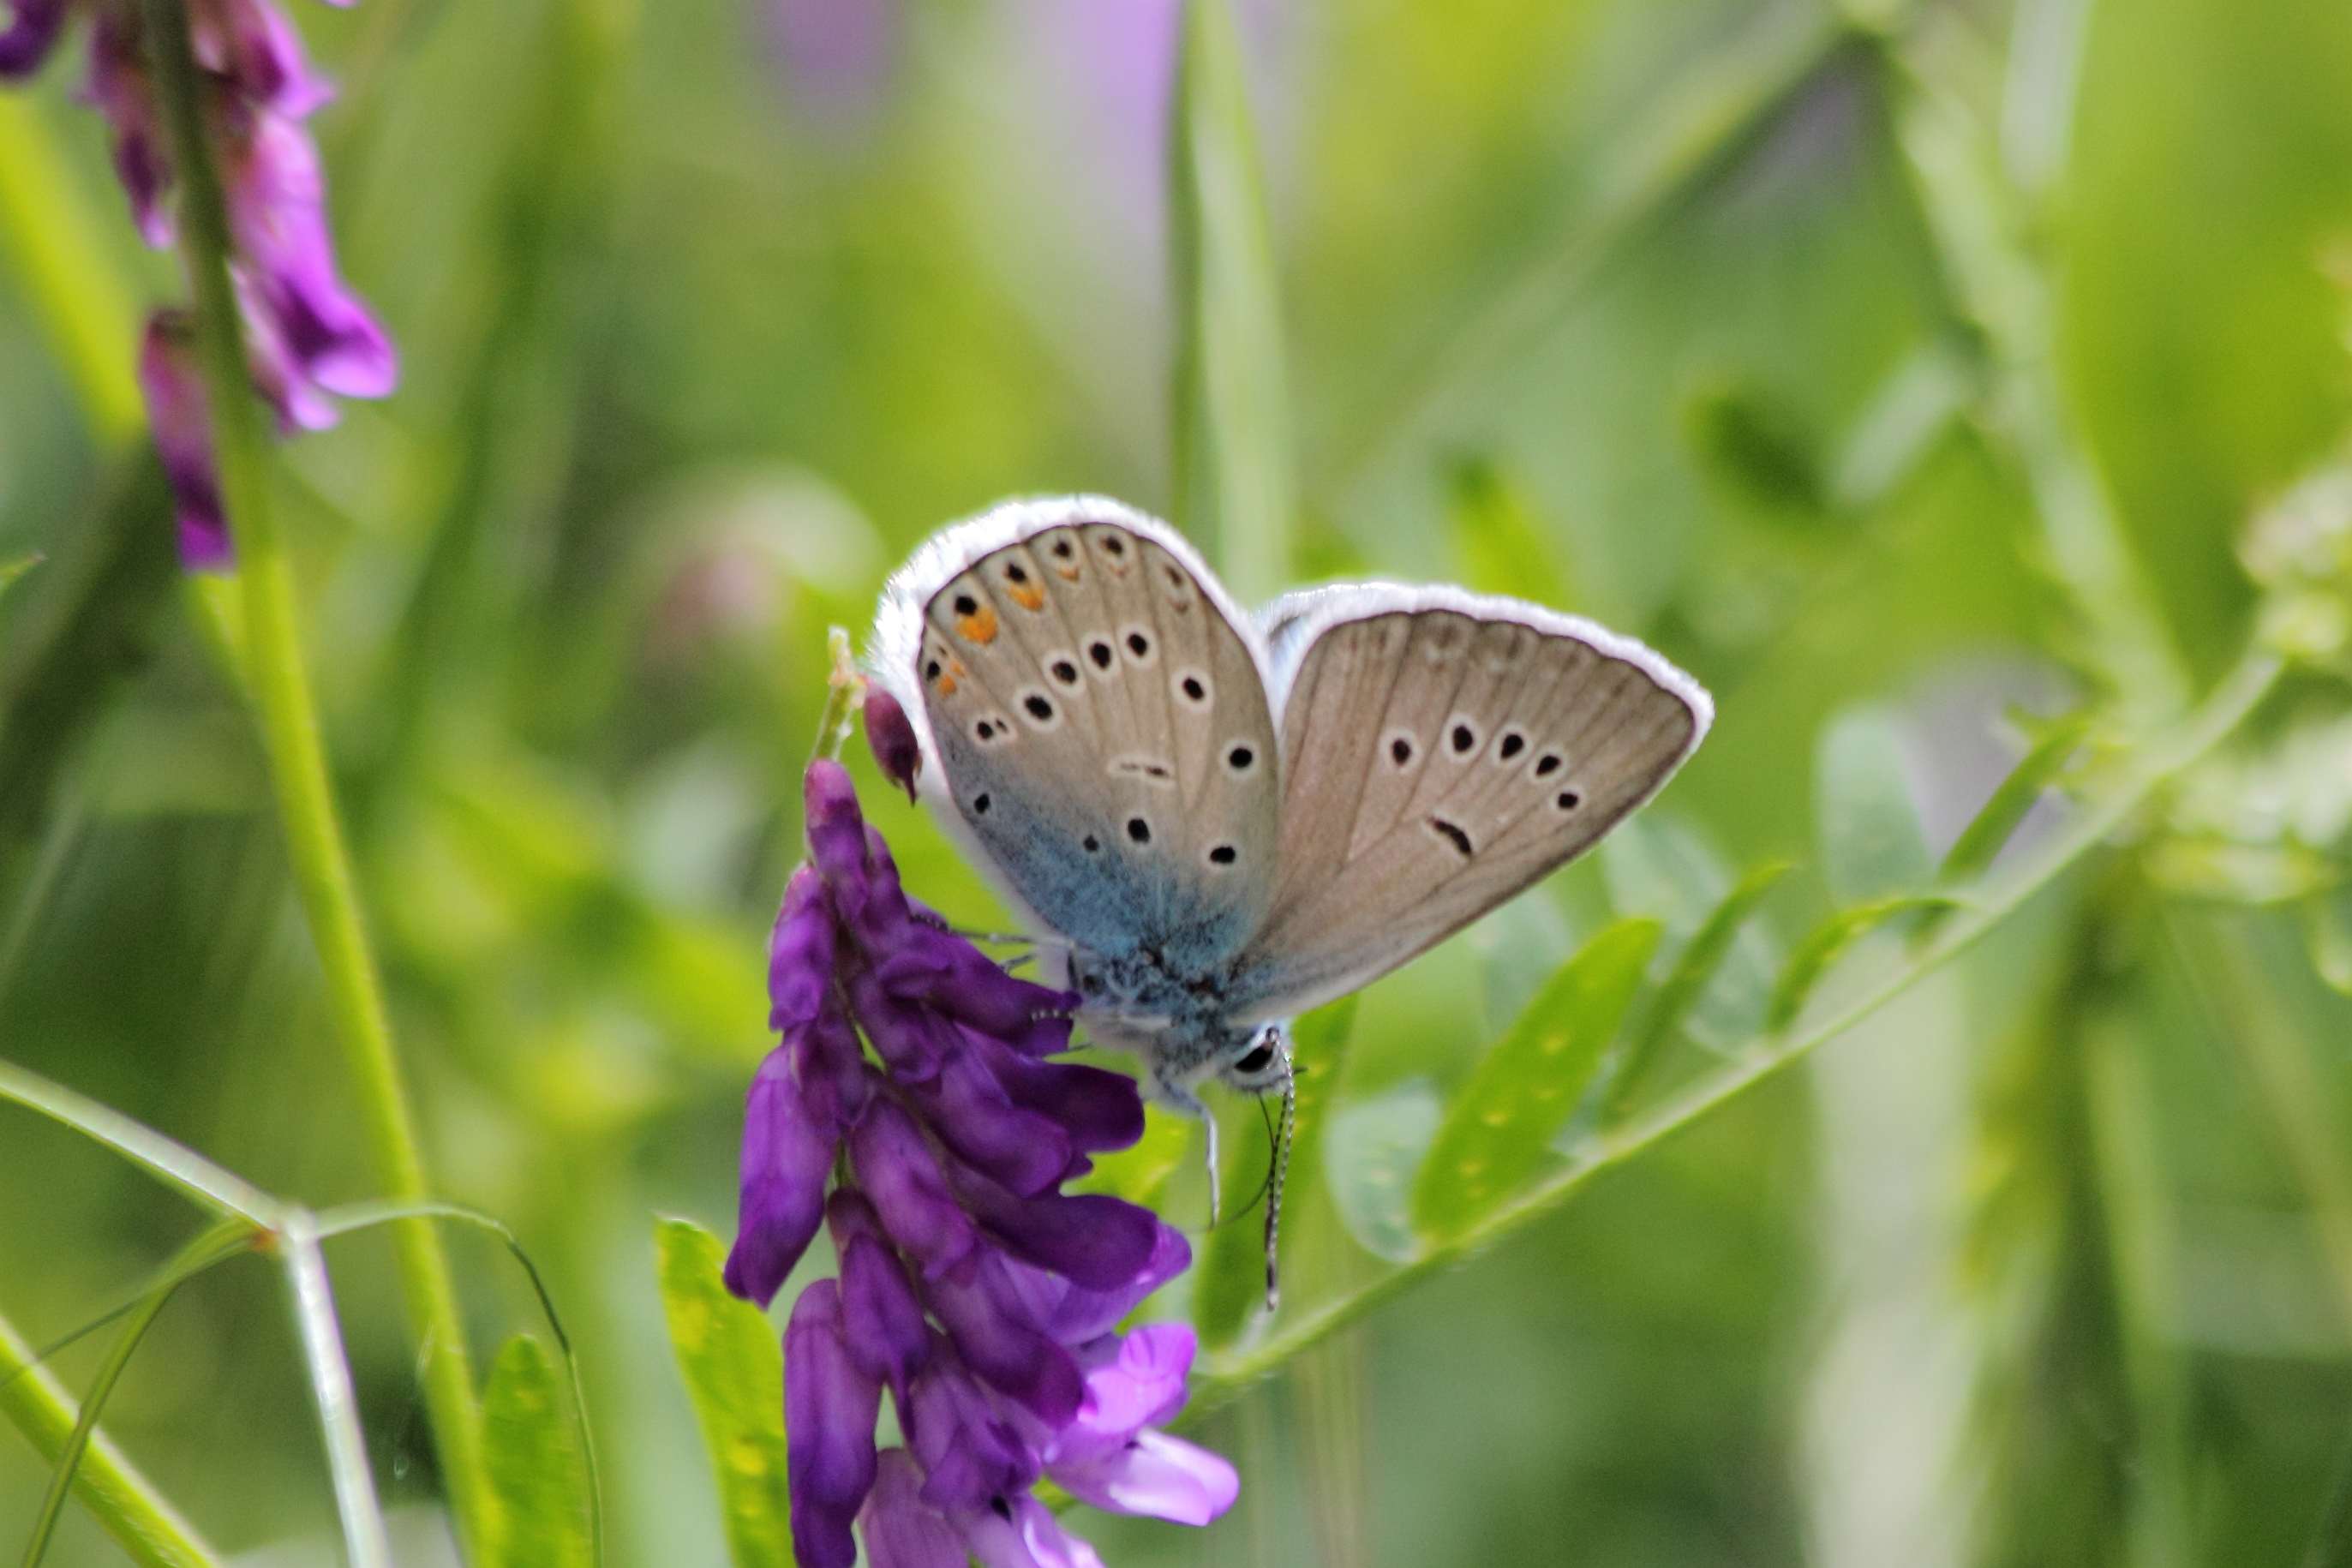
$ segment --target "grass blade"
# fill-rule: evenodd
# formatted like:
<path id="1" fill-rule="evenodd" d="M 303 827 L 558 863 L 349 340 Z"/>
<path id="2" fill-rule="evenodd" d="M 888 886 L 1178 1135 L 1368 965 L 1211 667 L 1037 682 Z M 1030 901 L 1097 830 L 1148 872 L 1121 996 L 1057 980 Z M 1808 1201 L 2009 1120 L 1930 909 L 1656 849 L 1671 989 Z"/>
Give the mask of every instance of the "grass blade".
<path id="1" fill-rule="evenodd" d="M 1948 886 L 1972 880 L 1985 873 L 2030 809 L 2054 781 L 2088 731 L 2090 721 L 2084 714 L 2063 719 L 2040 736 L 1955 840 L 1941 862 L 1938 879 Z"/>
<path id="2" fill-rule="evenodd" d="M 1767 1010 L 1767 1032 L 1779 1034 L 1795 1021 L 1815 987 L 1836 959 L 1864 936 L 1901 918 L 1916 914 L 1946 912 L 1960 905 L 1958 900 L 1937 894 L 1905 894 L 1875 900 L 1843 910 L 1816 927 L 1791 954 L 1773 991 Z"/>
<path id="3" fill-rule="evenodd" d="M 733 1563 L 740 1568 L 792 1568 L 782 1412 L 781 1338 L 758 1310 L 727 1293 L 721 1282 L 723 1249 L 713 1236 L 682 1218 L 657 1221 L 655 1237 L 659 1279 L 672 1344 L 716 1474 Z"/>
<path id="4" fill-rule="evenodd" d="M 1659 921 L 1637 918 L 1618 921 L 1599 933 L 1562 967 L 1508 1031 L 1483 1058 L 1469 1083 L 1449 1108 L 1419 1172 L 1412 1200 L 1413 1228 L 1422 1237 L 1438 1241 L 1462 1233 L 1534 1176 L 1553 1157 L 1549 1145 L 1569 1120 L 1614 1037 L 1663 933 Z"/>
<path id="5" fill-rule="evenodd" d="M 1170 232 L 1178 332 L 1173 372 L 1175 517 L 1245 603 L 1267 598 L 1285 583 L 1294 500 L 1289 425 L 1276 273 L 1240 46 L 1227 0 L 1184 0 L 1172 109 Z"/>
<path id="6" fill-rule="evenodd" d="M 1683 949 L 1638 1025 L 1629 1036 L 1604 1095 L 1601 1121 L 1607 1123 L 1627 1103 L 1668 1039 L 1686 1018 L 1732 947 L 1732 942 L 1761 900 L 1792 867 L 1790 862 L 1777 859 L 1754 868 L 1720 900 Z"/>
<path id="7" fill-rule="evenodd" d="M 225 1221 L 209 1229 L 173 1258 L 153 1287 L 142 1298 L 120 1330 L 99 1369 L 72 1426 L 58 1451 L 51 1480 L 38 1510 L 22 1560 L 26 1568 L 37 1568 L 43 1558 L 87 1448 L 91 1445 L 102 1410 L 146 1332 L 180 1287 L 189 1279 L 241 1250 L 249 1227 L 233 1221 Z"/>

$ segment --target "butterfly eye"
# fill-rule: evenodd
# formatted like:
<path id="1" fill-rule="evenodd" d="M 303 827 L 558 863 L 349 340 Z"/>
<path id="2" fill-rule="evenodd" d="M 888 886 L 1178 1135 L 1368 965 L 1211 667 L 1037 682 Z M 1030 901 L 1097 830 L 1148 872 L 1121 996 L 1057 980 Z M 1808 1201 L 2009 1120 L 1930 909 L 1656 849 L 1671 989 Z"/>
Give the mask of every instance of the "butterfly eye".
<path id="1" fill-rule="evenodd" d="M 1233 1064 L 1235 1070 L 1244 1075 L 1253 1076 L 1265 1071 L 1272 1064 L 1275 1054 L 1274 1046 L 1269 1042 L 1264 1042 L 1254 1047 Z"/>

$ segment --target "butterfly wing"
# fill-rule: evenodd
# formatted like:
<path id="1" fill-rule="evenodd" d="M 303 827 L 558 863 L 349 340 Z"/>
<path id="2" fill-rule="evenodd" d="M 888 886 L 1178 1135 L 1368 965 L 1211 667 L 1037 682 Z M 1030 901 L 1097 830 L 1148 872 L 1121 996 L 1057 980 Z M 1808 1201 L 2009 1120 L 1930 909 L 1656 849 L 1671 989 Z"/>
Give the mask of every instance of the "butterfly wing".
<path id="1" fill-rule="evenodd" d="M 1265 614 L 1282 740 L 1284 797 L 1276 881 L 1265 920 L 1240 957 L 1231 1010 L 1238 1022 L 1286 1015 L 1353 990 L 1414 956 L 1581 852 L 1656 791 L 1697 744 L 1712 719 L 1712 701 L 1695 681 L 1643 645 L 1534 605 L 1449 589 L 1354 584 L 1286 596 Z"/>
<path id="2" fill-rule="evenodd" d="M 1106 955 L 1153 948 L 1181 973 L 1197 973 L 1229 956 L 1260 921 L 1271 890 L 1279 817 L 1278 761 L 1260 638 L 1190 547 L 1170 529 L 1113 501 L 1085 497 L 1010 502 L 936 535 L 885 588 L 873 658 L 881 678 L 916 721 L 929 763 L 925 785 L 1010 894 L 1051 929 Z"/>

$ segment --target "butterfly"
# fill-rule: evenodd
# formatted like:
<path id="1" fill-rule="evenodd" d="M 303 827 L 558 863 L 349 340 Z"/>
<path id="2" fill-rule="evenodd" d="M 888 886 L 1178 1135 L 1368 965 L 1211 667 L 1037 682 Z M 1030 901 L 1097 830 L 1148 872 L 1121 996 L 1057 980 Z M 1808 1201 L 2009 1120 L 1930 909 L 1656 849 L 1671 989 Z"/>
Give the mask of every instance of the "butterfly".
<path id="1" fill-rule="evenodd" d="M 1538 605 L 1447 587 L 1358 582 L 1292 592 L 1248 616 L 1175 531 L 1117 501 L 1082 496 L 1011 500 L 934 534 L 885 585 L 868 663 L 911 719 L 922 751 L 921 788 L 946 826 L 1041 942 L 1042 978 L 1079 994 L 1078 1018 L 1095 1043 L 1135 1053 L 1148 1094 L 1208 1121 L 1213 1218 L 1216 1126 L 1199 1093 L 1212 1077 L 1244 1094 L 1284 1093 L 1285 1115 L 1267 1209 L 1268 1298 L 1273 1300 L 1281 1167 L 1293 1102 L 1288 1020 L 1395 969 L 1579 855 L 1653 795 L 1697 746 L 1712 721 L 1712 700 L 1692 678 L 1639 642 Z"/>

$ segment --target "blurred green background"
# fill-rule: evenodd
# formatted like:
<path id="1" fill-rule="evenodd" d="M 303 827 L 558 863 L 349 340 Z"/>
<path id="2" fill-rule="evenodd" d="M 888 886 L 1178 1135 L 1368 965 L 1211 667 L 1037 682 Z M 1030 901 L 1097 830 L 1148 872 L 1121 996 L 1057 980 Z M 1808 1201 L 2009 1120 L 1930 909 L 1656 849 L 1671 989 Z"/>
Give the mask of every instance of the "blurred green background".
<path id="1" fill-rule="evenodd" d="M 2122 754 L 2228 669 L 2261 619 L 2239 552 L 2248 521 L 2327 466 L 2352 424 L 2352 8 L 2321 0 L 2031 0 L 1835 7 L 1811 0 L 1239 0 L 1283 308 L 1298 504 L 1291 572 L 1446 578 L 1552 601 L 1650 640 L 1714 689 L 1721 719 L 1697 760 L 1624 839 L 1386 983 L 1357 1016 L 1324 1145 L 1335 1195 L 1291 1229 L 1309 1307 L 1381 1275 L 1377 1164 L 1415 1143 L 1543 977 L 1612 913 L 1664 917 L 1671 950 L 1745 867 L 1796 860 L 1655 1076 L 1693 1082 L 1756 1032 L 1772 970 L 1827 910 L 1923 879 L 2023 746 L 2015 714 L 2092 707 Z M 1008 493 L 1098 489 L 1159 512 L 1171 506 L 1166 124 L 1176 15 L 1169 0 L 373 0 L 296 19 L 342 93 L 319 122 L 344 263 L 402 349 L 399 393 L 282 450 L 277 495 L 303 563 L 312 664 L 438 1188 L 508 1220 L 545 1270 L 583 1352 L 616 1563 L 723 1561 L 710 1475 L 660 1320 L 650 1219 L 677 1212 L 730 1236 L 741 1087 L 764 1048 L 761 940 L 797 849 L 796 780 L 824 695 L 825 626 L 864 628 L 879 580 L 929 530 Z M 2315 679 L 2134 835 L 1828 1048 L 1286 1368 L 1202 1428 L 1244 1471 L 1243 1504 L 1208 1533 L 1081 1517 L 1113 1563 L 2320 1563 L 2352 1561 L 2352 1001 L 2344 866 L 2352 755 L 2336 690 Z M 323 1205 L 373 1191 L 249 723 L 187 614 L 128 378 L 139 310 L 176 291 L 173 265 L 136 245 L 70 67 L 1 105 L 0 561 L 42 552 L 0 611 L 0 1053 L 168 1131 L 264 1187 Z M 332 1504 L 278 1280 L 259 1267 L 207 1276 L 165 1312 L 110 1409 L 109 1428 L 218 1542 L 271 1564 L 331 1560 Z M 0 1107 L 0 1311 L 43 1342 L 110 1308 L 194 1228 L 180 1200 L 68 1131 Z M 378 1479 L 425 1563 L 438 1490 L 386 1242 L 357 1237 L 331 1254 Z M 985 921 L 986 896 L 927 824 L 876 784 L 858 747 L 867 803 L 926 900 Z M 533 1321 L 528 1288 L 501 1252 L 451 1238 L 478 1346 Z M 0 1549 L 13 1551 L 46 1470 L 0 1435 Z M 52 1561 L 121 1561 L 78 1513 Z M 1178 1224 L 1206 1219 L 1190 1175 L 1167 1189 Z M 2339 528 L 2352 501 L 2321 488 L 2305 509 Z"/>

